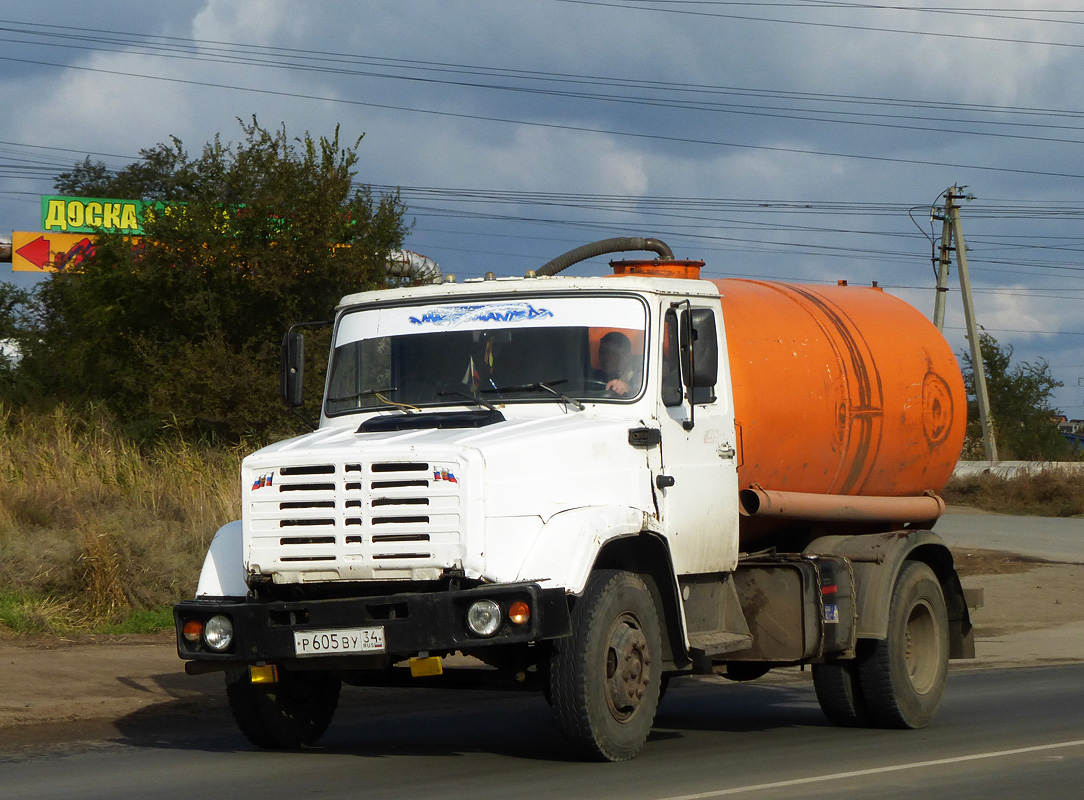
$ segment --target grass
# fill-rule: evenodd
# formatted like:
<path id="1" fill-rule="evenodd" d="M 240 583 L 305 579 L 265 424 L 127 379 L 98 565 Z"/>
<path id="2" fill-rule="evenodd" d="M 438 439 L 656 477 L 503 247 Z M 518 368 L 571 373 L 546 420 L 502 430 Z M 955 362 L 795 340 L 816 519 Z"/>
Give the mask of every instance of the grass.
<path id="1" fill-rule="evenodd" d="M 173 628 L 172 605 L 165 605 L 148 609 L 130 608 L 109 617 L 93 617 L 71 599 L 8 593 L 0 595 L 0 629 L 17 634 L 47 634 L 57 636 L 67 636 L 84 634 L 132 635 L 153 633 Z"/>
<path id="2" fill-rule="evenodd" d="M 257 445 L 249 444 L 244 450 L 173 438 L 142 446 L 119 433 L 109 415 L 94 407 L 37 413 L 0 406 L 0 630 L 18 634 L 147 633 L 172 627 L 171 604 L 193 595 L 202 561 L 215 530 L 239 514 L 239 471 L 241 456 Z M 947 502 L 975 506 L 997 512 L 1065 516 L 1084 515 L 1084 474 L 1045 473 L 1006 480 L 990 475 L 953 480 L 943 493 Z"/>
<path id="3" fill-rule="evenodd" d="M 965 505 L 999 513 L 1059 517 L 1071 517 L 1084 515 L 1084 472 L 1070 473 L 1056 471 L 1045 471 L 1032 475 L 1021 475 L 1008 479 L 989 474 L 952 479 L 941 495 L 948 504 Z"/>
<path id="4" fill-rule="evenodd" d="M 238 515 L 240 450 L 174 438 L 142 447 L 119 433 L 109 416 L 95 407 L 78 410 L 59 408 L 44 414 L 0 406 L 0 628 L 21 633 L 146 632 L 172 625 L 166 610 L 173 602 L 193 595 L 204 555 L 215 530 Z"/>

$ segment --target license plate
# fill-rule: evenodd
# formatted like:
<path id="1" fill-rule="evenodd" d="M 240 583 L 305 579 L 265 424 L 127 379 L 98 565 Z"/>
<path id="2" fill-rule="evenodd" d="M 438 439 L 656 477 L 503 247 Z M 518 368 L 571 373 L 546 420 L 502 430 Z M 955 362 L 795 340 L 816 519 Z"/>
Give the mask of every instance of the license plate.
<path id="1" fill-rule="evenodd" d="M 299 657 L 357 653 L 385 652 L 384 627 L 372 627 L 305 631 L 294 633 L 295 655 Z"/>

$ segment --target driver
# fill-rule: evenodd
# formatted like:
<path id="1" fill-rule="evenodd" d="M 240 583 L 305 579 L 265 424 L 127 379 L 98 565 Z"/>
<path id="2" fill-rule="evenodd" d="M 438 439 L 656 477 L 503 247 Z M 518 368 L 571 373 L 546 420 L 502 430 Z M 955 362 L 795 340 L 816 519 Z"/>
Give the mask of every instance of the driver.
<path id="1" fill-rule="evenodd" d="M 606 384 L 606 388 L 618 396 L 625 396 L 635 392 L 639 388 L 640 378 L 633 362 L 630 339 L 624 334 L 617 331 L 611 331 L 602 338 L 599 345 L 599 370 L 593 371 L 595 379 Z"/>

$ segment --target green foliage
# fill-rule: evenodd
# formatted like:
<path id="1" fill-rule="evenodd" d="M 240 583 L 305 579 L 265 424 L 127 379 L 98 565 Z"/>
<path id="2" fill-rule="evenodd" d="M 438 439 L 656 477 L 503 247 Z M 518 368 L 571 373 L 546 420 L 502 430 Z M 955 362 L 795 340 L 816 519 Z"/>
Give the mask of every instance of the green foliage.
<path id="1" fill-rule="evenodd" d="M 171 201 L 182 201 L 190 198 L 193 177 L 187 167 L 189 160 L 180 140 L 172 137 L 170 145 L 160 143 L 154 147 L 140 150 L 141 159 L 113 173 L 101 162 L 93 162 L 89 157 L 74 166 L 73 171 L 59 174 L 53 184 L 57 192 L 64 196 Z"/>
<path id="2" fill-rule="evenodd" d="M 396 196 L 373 197 L 369 189 L 353 187 L 358 145 L 341 148 L 338 137 L 290 141 L 284 130 L 271 131 L 242 123 L 243 141 L 236 146 L 210 141 L 198 158 L 189 157 L 178 140 L 143 152 L 143 160 L 111 176 L 87 161 L 57 179 L 57 190 L 81 195 L 184 201 L 143 222 L 147 234 L 138 245 L 119 237 L 100 237 L 95 256 L 73 270 L 54 274 L 37 290 L 19 378 L 45 395 L 67 402 L 103 401 L 125 422 L 127 429 L 146 437 L 170 427 L 198 435 L 211 433 L 233 441 L 252 432 L 291 431 L 296 427 L 278 401 L 279 347 L 284 331 L 294 322 L 328 319 L 341 295 L 383 285 L 383 264 L 388 251 L 401 245 L 404 209 Z M 325 360 L 314 356 L 314 385 Z"/>
<path id="3" fill-rule="evenodd" d="M 6 630 L 18 634 L 49 634 L 59 636 L 78 634 L 128 635 L 150 634 L 173 629 L 172 606 L 161 606 L 150 609 L 128 609 L 114 619 L 102 620 L 91 617 L 79 609 L 72 601 L 31 594 L 26 595 L 9 592 L 0 592 L 0 631 Z"/>
<path id="4" fill-rule="evenodd" d="M 999 458 L 1006 460 L 1056 460 L 1069 458 L 1072 450 L 1057 429 L 1056 412 L 1051 406 L 1054 390 L 1064 385 L 1053 377 L 1046 361 L 1012 363 L 1013 347 L 1001 345 L 988 333 L 980 333 L 980 346 L 985 368 L 986 381 Z M 982 430 L 976 397 L 972 360 L 969 351 L 961 354 L 965 385 L 968 396 L 968 426 L 963 458 L 984 459 Z"/>
<path id="5" fill-rule="evenodd" d="M 118 621 L 106 623 L 93 628 L 88 632 L 111 635 L 132 635 L 149 634 L 164 631 L 174 630 L 174 622 L 172 606 L 167 605 L 149 609 L 134 609 Z"/>

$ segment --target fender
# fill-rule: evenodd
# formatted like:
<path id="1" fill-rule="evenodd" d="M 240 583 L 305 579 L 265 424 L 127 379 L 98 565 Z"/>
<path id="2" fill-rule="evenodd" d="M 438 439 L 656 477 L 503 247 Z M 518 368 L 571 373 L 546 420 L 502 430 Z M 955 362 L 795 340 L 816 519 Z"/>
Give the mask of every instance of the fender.
<path id="1" fill-rule="evenodd" d="M 207 596 L 218 597 L 245 597 L 249 589 L 244 579 L 245 573 L 243 562 L 242 521 L 235 520 L 221 527 L 216 533 L 209 548 L 202 567 L 196 593 L 197 597 Z"/>
<path id="2" fill-rule="evenodd" d="M 904 562 L 909 559 L 923 562 L 931 567 L 940 581 L 947 606 L 950 628 L 950 658 L 974 657 L 973 632 L 962 587 L 954 568 L 951 552 L 940 537 L 931 531 L 922 529 L 909 529 L 877 534 L 821 537 L 810 543 L 802 553 L 809 555 L 833 555 L 846 557 L 852 562 L 855 575 L 858 615 L 857 638 L 884 639 L 887 635 L 890 605 L 895 582 Z"/>
<path id="3" fill-rule="evenodd" d="M 522 562 L 517 581 L 537 581 L 545 586 L 559 586 L 574 594 L 582 594 L 588 577 L 601 549 L 609 542 L 619 538 L 639 535 L 642 531 L 656 528 L 645 511 L 623 506 L 593 506 L 567 510 L 552 516 L 543 526 L 533 545 Z"/>

